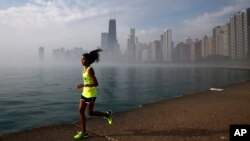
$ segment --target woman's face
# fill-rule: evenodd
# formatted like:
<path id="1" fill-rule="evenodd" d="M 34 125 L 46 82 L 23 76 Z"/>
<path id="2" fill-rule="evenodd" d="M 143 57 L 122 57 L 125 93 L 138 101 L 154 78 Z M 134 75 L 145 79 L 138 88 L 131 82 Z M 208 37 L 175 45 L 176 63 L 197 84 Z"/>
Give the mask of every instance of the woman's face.
<path id="1" fill-rule="evenodd" d="M 88 64 L 85 56 L 82 56 L 81 61 L 83 66 L 86 66 Z"/>

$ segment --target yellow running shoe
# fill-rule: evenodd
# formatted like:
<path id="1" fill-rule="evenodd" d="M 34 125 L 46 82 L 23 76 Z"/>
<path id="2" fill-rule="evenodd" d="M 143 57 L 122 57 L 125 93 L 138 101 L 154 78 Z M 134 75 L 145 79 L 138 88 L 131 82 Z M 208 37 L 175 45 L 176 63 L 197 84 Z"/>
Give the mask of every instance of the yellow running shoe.
<path id="1" fill-rule="evenodd" d="M 107 117 L 106 118 L 108 122 L 109 125 L 111 125 L 113 120 L 112 117 L 112 112 L 113 111 L 109 110 L 107 112 L 109 116 Z"/>
<path id="2" fill-rule="evenodd" d="M 75 134 L 74 139 L 78 140 L 84 138 L 88 138 L 88 133 L 86 131 L 85 133 L 81 131 L 78 131 L 76 135 Z"/>

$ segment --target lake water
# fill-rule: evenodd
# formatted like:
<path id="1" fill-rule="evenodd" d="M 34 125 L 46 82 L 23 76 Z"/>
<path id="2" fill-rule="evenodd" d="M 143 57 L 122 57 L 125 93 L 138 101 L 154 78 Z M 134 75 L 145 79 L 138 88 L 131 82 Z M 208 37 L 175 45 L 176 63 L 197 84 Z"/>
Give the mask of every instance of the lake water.
<path id="1" fill-rule="evenodd" d="M 68 123 L 72 123 L 79 120 L 78 110 L 78 106 L 81 90 L 77 90 L 75 87 L 78 82 L 81 82 L 82 68 L 81 64 L 53 65 L 38 64 L 34 65 L 0 65 L 0 133 L 16 131 L 39 126 L 45 124 Z M 110 108 L 115 112 L 130 109 L 146 103 L 154 102 L 159 100 L 172 98 L 196 91 L 206 90 L 212 87 L 220 87 L 250 79 L 250 70 L 223 69 L 204 67 L 174 66 L 168 67 L 161 65 L 106 65 L 97 64 L 93 66 L 99 83 L 98 92 L 98 96 L 95 108 L 96 110 L 105 111 Z"/>

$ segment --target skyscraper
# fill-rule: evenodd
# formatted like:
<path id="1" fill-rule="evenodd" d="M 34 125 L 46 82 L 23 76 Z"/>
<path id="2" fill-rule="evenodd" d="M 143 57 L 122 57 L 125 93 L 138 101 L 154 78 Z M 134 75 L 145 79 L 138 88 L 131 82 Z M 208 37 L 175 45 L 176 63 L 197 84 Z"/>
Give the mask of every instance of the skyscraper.
<path id="1" fill-rule="evenodd" d="M 219 51 L 220 55 L 224 56 L 225 57 L 229 57 L 230 53 L 230 24 L 228 23 L 224 25 L 221 27 L 221 32 L 220 37 L 221 43 Z"/>
<path id="2" fill-rule="evenodd" d="M 163 61 L 166 62 L 171 62 L 172 60 L 172 31 L 169 29 L 165 30 L 164 29 L 163 36 L 163 40 L 162 38 L 163 42 Z"/>
<path id="3" fill-rule="evenodd" d="M 133 28 L 131 28 L 130 33 L 128 40 L 127 47 L 127 57 L 129 62 L 134 63 L 136 60 L 135 61 L 136 57 L 136 44 L 135 29 Z"/>
<path id="4" fill-rule="evenodd" d="M 182 43 L 178 43 L 176 49 L 177 49 L 176 56 L 177 54 L 176 61 L 185 62 L 190 62 L 191 60 L 191 45 L 186 43 L 180 42 Z M 192 39 L 188 38 L 190 39 L 186 39 L 190 41 L 187 42 L 192 42 Z"/>
<path id="5" fill-rule="evenodd" d="M 247 9 L 242 11 L 241 11 L 235 14 L 230 17 L 231 37 L 231 56 L 230 54 L 231 59 L 245 59 L 250 58 L 250 35 L 249 37 L 250 33 L 250 8 Z"/>
<path id="6" fill-rule="evenodd" d="M 212 49 L 213 41 L 213 37 L 207 37 L 207 35 L 205 35 L 202 40 L 202 58 L 205 58 L 211 55 L 212 55 Z"/>
<path id="7" fill-rule="evenodd" d="M 44 60 L 44 47 L 39 47 L 39 60 L 42 61 Z"/>
<path id="8" fill-rule="evenodd" d="M 160 63 L 162 62 L 161 58 L 162 60 L 161 55 L 162 52 L 161 47 L 161 41 L 159 40 L 155 40 L 150 42 L 149 41 L 148 48 L 148 54 L 147 58 L 148 56 L 148 61 L 152 63 Z"/>
<path id="9" fill-rule="evenodd" d="M 110 19 L 109 22 L 109 26 L 108 41 L 108 51 L 109 49 L 113 57 L 116 57 L 114 58 L 119 59 L 121 56 L 120 48 L 119 45 L 116 34 L 116 20 L 114 19 Z"/>
<path id="10" fill-rule="evenodd" d="M 195 61 L 200 61 L 202 57 L 202 44 L 201 40 L 197 39 L 196 39 L 194 44 L 195 54 Z"/>
<path id="11" fill-rule="evenodd" d="M 161 40 L 155 40 L 154 42 L 156 50 L 156 62 L 158 63 L 162 63 L 163 59 L 162 61 L 162 49 Z"/>
<path id="12" fill-rule="evenodd" d="M 215 26 L 213 29 L 213 40 L 214 38 L 213 43 L 213 51 L 212 51 L 215 56 L 215 54 L 218 55 L 220 54 L 221 42 L 220 38 L 221 30 L 221 26 Z"/>
<path id="13" fill-rule="evenodd" d="M 120 60 L 121 60 L 121 53 L 118 41 L 117 42 L 116 31 L 116 20 L 114 19 L 110 19 L 109 22 L 109 26 L 108 33 L 102 33 L 101 36 L 101 48 L 104 50 L 103 55 L 104 53 L 103 57 L 104 61 L 112 62 L 116 62 Z"/>
<path id="14" fill-rule="evenodd" d="M 104 32 L 106 33 L 101 33 L 101 46 L 102 50 L 106 51 L 108 47 L 108 33 Z"/>
<path id="15" fill-rule="evenodd" d="M 113 50 L 114 49 L 116 44 L 117 44 L 116 29 L 116 20 L 114 19 L 110 19 L 109 22 L 109 30 L 108 35 L 109 33 L 108 40 L 108 44 L 110 49 Z"/>

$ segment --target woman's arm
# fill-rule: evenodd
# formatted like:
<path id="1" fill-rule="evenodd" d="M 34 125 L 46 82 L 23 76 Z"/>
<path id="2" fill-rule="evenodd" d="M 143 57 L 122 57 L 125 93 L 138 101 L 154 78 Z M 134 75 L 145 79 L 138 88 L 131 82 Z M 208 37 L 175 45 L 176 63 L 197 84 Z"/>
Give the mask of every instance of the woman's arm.
<path id="1" fill-rule="evenodd" d="M 77 89 L 83 88 L 81 87 L 84 87 L 84 84 L 83 83 L 79 83 L 78 85 L 77 83 L 77 87 L 76 85 Z"/>

